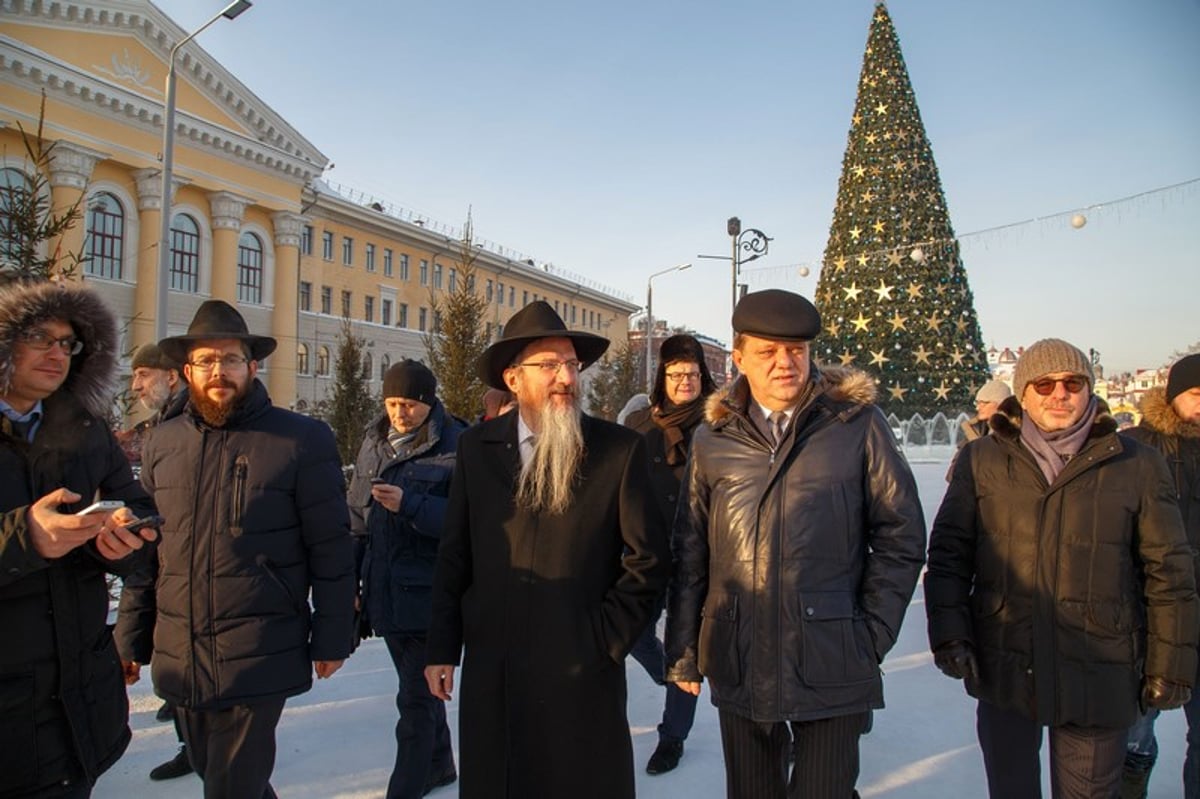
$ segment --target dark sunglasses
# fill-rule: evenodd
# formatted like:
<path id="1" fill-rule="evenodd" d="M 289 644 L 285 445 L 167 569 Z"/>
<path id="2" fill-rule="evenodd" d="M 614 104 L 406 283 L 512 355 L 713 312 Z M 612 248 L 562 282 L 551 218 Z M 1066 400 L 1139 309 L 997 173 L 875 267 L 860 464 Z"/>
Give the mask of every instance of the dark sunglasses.
<path id="1" fill-rule="evenodd" d="M 1069 393 L 1075 394 L 1078 393 L 1088 386 L 1088 381 L 1084 378 L 1076 376 L 1072 376 L 1064 378 L 1058 379 L 1045 378 L 1035 381 L 1030 384 L 1038 395 L 1047 396 L 1053 393 L 1058 383 L 1062 383 Z"/>

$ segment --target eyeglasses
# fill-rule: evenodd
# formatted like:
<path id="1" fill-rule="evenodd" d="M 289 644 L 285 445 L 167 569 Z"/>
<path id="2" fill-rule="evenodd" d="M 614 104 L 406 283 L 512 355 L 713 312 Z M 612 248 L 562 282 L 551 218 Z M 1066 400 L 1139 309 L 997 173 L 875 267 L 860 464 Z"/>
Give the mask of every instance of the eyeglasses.
<path id="1" fill-rule="evenodd" d="M 673 383 L 679 383 L 686 379 L 689 380 L 698 380 L 700 377 L 700 371 L 688 371 L 686 372 L 665 373 L 665 377 Z"/>
<path id="2" fill-rule="evenodd" d="M 236 370 L 248 363 L 248 359 L 244 356 L 232 355 L 218 356 L 204 356 L 195 360 L 189 361 L 190 365 L 197 370 L 206 371 L 212 371 L 218 364 L 226 371 L 231 371 Z"/>
<path id="3" fill-rule="evenodd" d="M 548 377 L 557 375 L 560 369 L 565 367 L 569 373 L 574 374 L 578 373 L 581 369 L 582 365 L 580 361 L 576 359 L 564 360 L 549 360 L 520 363 L 516 364 L 516 366 L 539 369 L 543 375 Z"/>
<path id="4" fill-rule="evenodd" d="M 56 346 L 69 355 L 73 356 L 81 352 L 83 348 L 83 342 L 73 336 L 57 338 L 42 330 L 36 330 L 22 335 L 19 340 L 33 349 L 41 351 L 47 351 Z"/>
<path id="5" fill-rule="evenodd" d="M 1048 378 L 1044 378 L 1030 383 L 1036 393 L 1042 396 L 1047 396 L 1054 392 L 1057 384 L 1061 382 L 1068 392 L 1073 394 L 1078 393 L 1088 386 L 1088 381 L 1084 378 L 1077 376 L 1072 376 L 1058 379 Z"/>

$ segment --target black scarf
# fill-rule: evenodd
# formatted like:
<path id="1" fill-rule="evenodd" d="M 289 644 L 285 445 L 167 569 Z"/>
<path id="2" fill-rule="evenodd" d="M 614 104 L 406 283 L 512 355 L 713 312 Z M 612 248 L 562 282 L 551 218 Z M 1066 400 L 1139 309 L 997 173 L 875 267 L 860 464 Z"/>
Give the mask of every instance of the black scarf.
<path id="1" fill-rule="evenodd" d="M 678 405 L 666 400 L 661 407 L 656 407 L 652 413 L 652 419 L 663 432 L 665 461 L 669 466 L 677 466 L 686 463 L 689 440 L 684 430 L 690 430 L 702 419 L 706 398 L 702 396 L 686 404 Z"/>

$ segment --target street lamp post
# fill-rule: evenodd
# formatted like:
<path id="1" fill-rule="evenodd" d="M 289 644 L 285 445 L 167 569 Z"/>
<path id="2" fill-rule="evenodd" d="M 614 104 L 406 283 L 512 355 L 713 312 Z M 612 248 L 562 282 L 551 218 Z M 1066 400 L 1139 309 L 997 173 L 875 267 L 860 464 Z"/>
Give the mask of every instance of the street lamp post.
<path id="1" fill-rule="evenodd" d="M 762 230 L 750 228 L 743 231 L 739 217 L 732 217 L 727 220 L 727 231 L 732 241 L 732 270 L 731 315 L 738 301 L 739 287 L 738 281 L 741 265 L 754 260 L 767 253 L 770 239 Z"/>
<path id="2" fill-rule="evenodd" d="M 181 47 L 223 17 L 232 20 L 251 7 L 251 0 L 234 0 L 220 12 L 175 45 L 170 51 L 164 97 L 164 123 L 162 165 L 162 205 L 159 244 L 155 329 L 156 341 L 167 336 L 167 306 L 170 263 L 171 188 L 173 168 L 174 126 L 176 99 L 176 83 L 175 62 Z"/>
<path id="3" fill-rule="evenodd" d="M 676 271 L 680 271 L 690 268 L 693 264 L 685 263 L 651 274 L 648 279 L 647 288 L 647 306 L 645 339 L 645 360 L 647 395 L 653 391 L 653 374 L 651 369 L 652 351 L 653 316 L 652 311 L 652 281 L 656 277 Z"/>

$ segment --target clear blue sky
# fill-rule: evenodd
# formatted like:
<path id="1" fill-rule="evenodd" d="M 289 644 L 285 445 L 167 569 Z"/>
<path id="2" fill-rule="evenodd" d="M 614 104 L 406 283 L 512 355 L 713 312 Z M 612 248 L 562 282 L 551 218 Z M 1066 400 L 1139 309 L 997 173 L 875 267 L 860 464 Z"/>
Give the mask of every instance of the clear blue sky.
<path id="1" fill-rule="evenodd" d="M 616 288 L 644 304 L 648 274 L 688 260 L 693 268 L 654 280 L 654 315 L 726 341 L 729 321 L 729 263 L 694 256 L 729 252 L 724 220 L 732 214 L 773 237 L 769 255 L 747 266 L 751 288 L 784 287 L 812 296 L 830 224 L 873 2 L 869 0 L 745 0 L 741 2 L 614 0 L 603 3 L 461 0 L 375 3 L 256 0 L 253 8 L 233 23 L 223 21 L 200 36 L 201 45 L 336 163 L 328 178 L 458 227 L 472 206 L 476 235 Z M 895 0 L 889 4 L 958 235 L 1086 206 L 1200 176 L 1200 3 L 1195 0 L 1015 0 L 988 3 L 957 0 Z M 986 345 L 1015 346 L 1056 335 L 1101 352 L 1108 371 L 1155 366 L 1200 338 L 1200 185 L 1092 212 L 1080 231 L 1059 218 L 963 239 L 962 248 Z M 157 0 L 188 31 L 223 7 L 223 0 Z"/>

